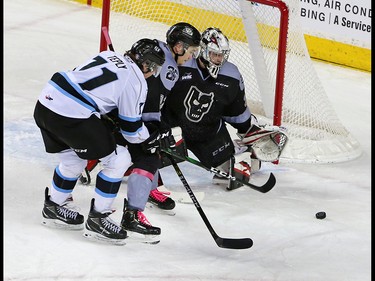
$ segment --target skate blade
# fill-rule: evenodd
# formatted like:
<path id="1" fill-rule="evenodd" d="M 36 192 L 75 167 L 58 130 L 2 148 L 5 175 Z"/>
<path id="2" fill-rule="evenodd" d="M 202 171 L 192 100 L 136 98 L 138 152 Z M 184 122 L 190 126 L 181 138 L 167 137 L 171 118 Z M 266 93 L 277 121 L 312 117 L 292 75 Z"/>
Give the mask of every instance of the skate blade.
<path id="1" fill-rule="evenodd" d="M 173 210 L 168 210 L 162 209 L 153 204 L 154 203 L 147 202 L 146 204 L 146 208 L 152 211 L 153 212 L 165 215 L 174 216 L 176 215 L 176 212 Z"/>
<path id="2" fill-rule="evenodd" d="M 83 234 L 84 235 L 82 236 L 91 241 L 103 243 L 120 246 L 126 245 L 126 243 L 125 239 L 114 239 L 108 238 L 95 232 L 90 231 L 86 229 Z"/>
<path id="3" fill-rule="evenodd" d="M 55 229 L 72 230 L 76 231 L 84 229 L 84 223 L 77 225 L 68 224 L 57 219 L 51 219 L 43 218 L 41 224 L 44 226 Z"/>
<path id="4" fill-rule="evenodd" d="M 130 243 L 134 242 L 135 243 L 156 244 L 158 244 L 160 241 L 160 235 L 146 235 L 135 232 L 129 231 L 127 229 L 128 237 L 128 242 Z"/>

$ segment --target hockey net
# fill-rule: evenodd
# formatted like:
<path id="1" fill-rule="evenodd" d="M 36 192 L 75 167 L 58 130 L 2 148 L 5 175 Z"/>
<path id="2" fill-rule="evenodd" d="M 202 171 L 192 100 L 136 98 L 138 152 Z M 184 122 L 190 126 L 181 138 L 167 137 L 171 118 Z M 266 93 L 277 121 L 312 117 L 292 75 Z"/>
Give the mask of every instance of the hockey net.
<path id="1" fill-rule="evenodd" d="M 253 1 L 239 0 L 118 0 L 103 0 L 103 12 L 102 25 L 108 27 L 114 47 L 122 52 L 129 49 L 134 42 L 142 38 L 156 38 L 165 42 L 167 29 L 175 23 L 183 21 L 192 24 L 201 32 L 209 27 L 219 27 L 230 40 L 231 50 L 229 60 L 237 65 L 244 77 L 247 100 L 251 110 L 261 121 L 287 127 L 289 141 L 281 155 L 280 161 L 310 163 L 330 163 L 351 160 L 361 155 L 361 149 L 359 144 L 341 123 L 334 110 L 317 75 L 307 50 L 299 18 L 299 0 L 257 0 Z M 106 44 L 102 36 L 101 50 L 106 49 Z"/>

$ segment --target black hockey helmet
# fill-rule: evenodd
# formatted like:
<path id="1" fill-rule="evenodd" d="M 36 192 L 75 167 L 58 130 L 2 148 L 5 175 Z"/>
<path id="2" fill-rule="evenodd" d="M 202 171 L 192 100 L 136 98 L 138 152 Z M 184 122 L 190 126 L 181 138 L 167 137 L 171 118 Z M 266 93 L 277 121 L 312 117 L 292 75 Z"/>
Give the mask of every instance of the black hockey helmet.
<path id="1" fill-rule="evenodd" d="M 162 66 L 165 61 L 165 55 L 163 50 L 159 47 L 159 43 L 156 39 L 152 40 L 153 39 L 143 38 L 134 43 L 131 48 L 130 52 L 134 57 L 135 61 L 140 68 L 143 69 L 141 65 L 145 63 L 149 71 L 153 71 L 156 68 Z"/>
<path id="2" fill-rule="evenodd" d="M 188 23 L 184 22 L 180 22 L 175 24 L 170 27 L 166 34 L 166 40 L 167 44 L 173 47 L 176 43 L 180 42 L 184 42 L 186 49 L 190 46 L 199 46 L 200 41 L 201 39 L 201 35 L 200 33 L 195 27 Z"/>

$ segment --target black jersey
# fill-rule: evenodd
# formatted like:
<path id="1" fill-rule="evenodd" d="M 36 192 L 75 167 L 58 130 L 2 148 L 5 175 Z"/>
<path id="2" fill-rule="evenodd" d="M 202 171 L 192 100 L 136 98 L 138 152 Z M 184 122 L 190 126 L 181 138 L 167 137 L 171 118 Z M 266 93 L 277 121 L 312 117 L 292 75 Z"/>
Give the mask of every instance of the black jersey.
<path id="1" fill-rule="evenodd" d="M 198 61 L 194 59 L 179 67 L 179 78 L 172 90 L 166 101 L 164 113 L 171 126 L 181 126 L 183 137 L 191 141 L 206 141 L 214 137 L 225 121 L 239 130 L 243 134 L 250 127 L 251 114 L 246 102 L 244 84 L 243 79 L 238 69 L 234 64 L 227 62 L 222 66 L 216 79 L 212 78 L 207 71 L 201 70 L 198 65 Z"/>
<path id="2" fill-rule="evenodd" d="M 160 48 L 164 51 L 165 55 L 165 61 L 161 69 L 160 73 L 156 76 L 152 75 L 152 76 L 146 79 L 148 87 L 148 92 L 146 102 L 143 110 L 142 117 L 143 121 L 161 121 L 161 115 L 160 111 L 164 104 L 165 100 L 171 89 L 174 85 L 177 80 L 178 76 L 178 71 L 177 64 L 173 57 L 173 56 L 166 43 L 158 40 Z"/>

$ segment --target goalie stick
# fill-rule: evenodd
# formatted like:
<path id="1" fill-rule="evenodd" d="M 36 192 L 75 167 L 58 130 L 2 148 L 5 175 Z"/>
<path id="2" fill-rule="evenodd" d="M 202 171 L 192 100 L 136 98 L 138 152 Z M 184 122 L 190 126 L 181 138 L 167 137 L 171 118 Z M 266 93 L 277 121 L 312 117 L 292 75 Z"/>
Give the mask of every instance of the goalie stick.
<path id="1" fill-rule="evenodd" d="M 236 177 L 229 174 L 214 167 L 207 167 L 205 166 L 200 162 L 187 156 L 183 156 L 173 152 L 173 150 L 169 148 L 162 148 L 161 151 L 175 158 L 186 161 L 200 167 L 205 169 L 219 176 L 224 177 L 232 181 L 237 181 L 257 191 L 262 193 L 266 193 L 268 192 L 275 186 L 276 182 L 275 176 L 271 173 L 267 181 L 267 182 L 260 186 L 253 184 L 237 178 Z"/>
<path id="2" fill-rule="evenodd" d="M 218 246 L 222 248 L 235 249 L 246 249 L 252 247 L 253 243 L 252 239 L 248 238 L 223 238 L 217 235 L 217 234 L 211 225 L 199 203 L 181 171 L 178 165 L 172 155 L 168 154 L 168 156 L 177 174 L 194 204 L 204 222 Z"/>

